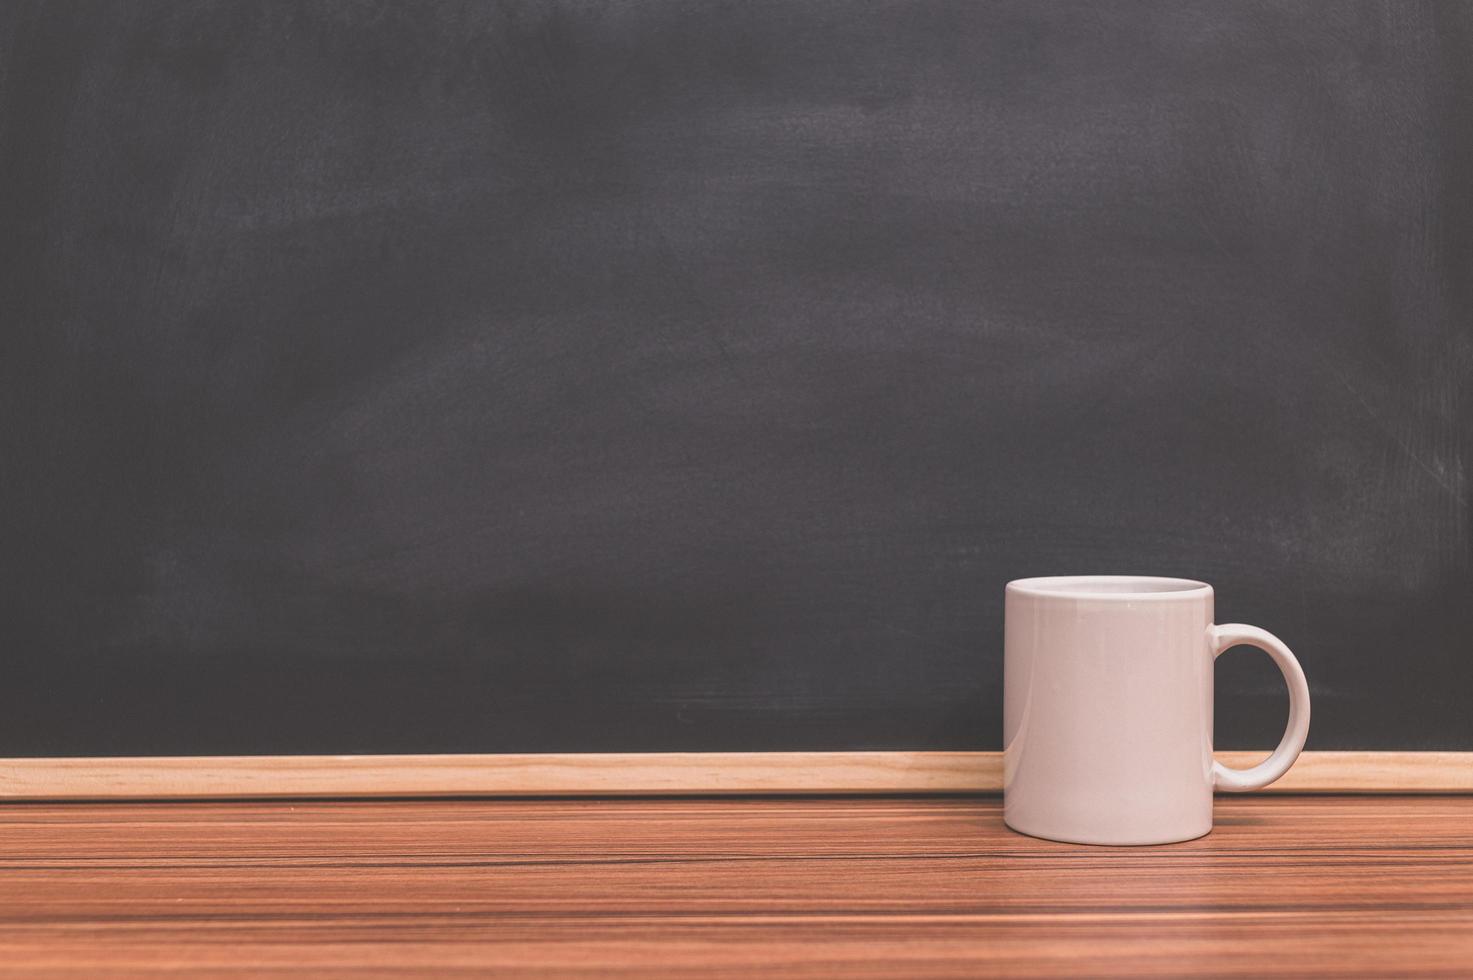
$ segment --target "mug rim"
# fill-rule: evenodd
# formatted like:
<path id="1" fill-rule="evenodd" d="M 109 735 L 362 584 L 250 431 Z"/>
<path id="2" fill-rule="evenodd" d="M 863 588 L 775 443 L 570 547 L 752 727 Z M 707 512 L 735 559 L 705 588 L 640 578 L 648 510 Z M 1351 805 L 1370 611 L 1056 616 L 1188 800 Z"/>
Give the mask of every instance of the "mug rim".
<path id="1" fill-rule="evenodd" d="M 1009 581 L 1005 591 L 1035 598 L 1104 601 L 1177 601 L 1207 598 L 1213 595 L 1212 587 L 1205 582 L 1185 578 L 1131 575 L 1073 575 L 1033 577 Z"/>

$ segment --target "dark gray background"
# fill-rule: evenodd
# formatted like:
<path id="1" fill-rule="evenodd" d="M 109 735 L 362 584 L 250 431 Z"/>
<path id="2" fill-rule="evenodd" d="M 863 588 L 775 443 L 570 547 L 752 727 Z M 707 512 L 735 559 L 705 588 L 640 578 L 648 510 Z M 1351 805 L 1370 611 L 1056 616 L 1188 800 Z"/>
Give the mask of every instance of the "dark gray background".
<path id="1" fill-rule="evenodd" d="M 1065 4 L 837 1 L 536 3 L 6 3 L 0 15 L 0 754 L 935 748 L 998 748 L 1004 581 L 1043 573 L 1130 572 L 1199 576 L 1218 586 L 1219 616 L 1276 630 L 1299 653 L 1315 695 L 1311 748 L 1473 749 L 1473 573 L 1468 474 L 1473 448 L 1473 4 Z M 1280 734 L 1286 699 L 1266 657 L 1238 652 L 1219 667 L 1219 745 L 1268 746 Z"/>

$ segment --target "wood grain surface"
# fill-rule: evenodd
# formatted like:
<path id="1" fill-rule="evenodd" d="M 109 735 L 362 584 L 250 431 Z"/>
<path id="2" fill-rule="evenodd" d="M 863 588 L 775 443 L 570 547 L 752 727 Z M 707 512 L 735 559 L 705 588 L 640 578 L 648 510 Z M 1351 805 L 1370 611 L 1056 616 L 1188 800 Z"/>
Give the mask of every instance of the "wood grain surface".
<path id="1" fill-rule="evenodd" d="M 1033 840 L 1005 830 L 997 798 L 884 798 L 283 802 L 108 804 L 12 804 L 0 810 L 0 973 L 122 976 L 170 971 L 192 976 L 297 972 L 316 976 L 499 971 L 531 974 L 902 976 L 1473 976 L 1473 798 L 1246 797 L 1219 800 L 1215 833 L 1198 841 L 1155 848 L 1089 848 Z"/>
<path id="2" fill-rule="evenodd" d="M 50 800 L 429 796 L 749 794 L 885 794 L 1001 792 L 1004 764 L 1000 752 L 874 752 L 477 754 L 217 757 L 45 758 L 0 760 L 0 800 Z M 1473 752 L 1310 752 L 1303 753 L 1288 774 L 1265 791 L 1298 793 L 1315 792 L 1438 793 L 1473 792 Z M 1216 754 L 1225 765 L 1247 769 L 1266 758 L 1267 751 L 1229 751 Z"/>

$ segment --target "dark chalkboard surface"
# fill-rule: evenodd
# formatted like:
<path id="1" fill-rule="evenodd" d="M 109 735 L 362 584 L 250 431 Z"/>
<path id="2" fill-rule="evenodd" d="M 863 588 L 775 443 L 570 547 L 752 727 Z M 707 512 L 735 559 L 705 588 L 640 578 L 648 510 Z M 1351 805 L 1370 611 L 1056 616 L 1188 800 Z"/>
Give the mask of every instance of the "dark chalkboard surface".
<path id="1" fill-rule="evenodd" d="M 1219 618 L 1265 625 L 1295 647 L 1315 692 L 1311 748 L 1473 749 L 1473 488 L 1473 5 L 1435 3 L 1056 4 L 834 0 L 578 3 L 46 3 L 0 7 L 0 755 L 927 748 L 999 748 L 1002 586 L 1009 578 L 1046 573 L 1129 572 L 1201 577 L 1217 585 Z M 1267 658 L 1242 652 L 1219 666 L 1218 744 L 1229 749 L 1277 741 L 1287 701 Z"/>

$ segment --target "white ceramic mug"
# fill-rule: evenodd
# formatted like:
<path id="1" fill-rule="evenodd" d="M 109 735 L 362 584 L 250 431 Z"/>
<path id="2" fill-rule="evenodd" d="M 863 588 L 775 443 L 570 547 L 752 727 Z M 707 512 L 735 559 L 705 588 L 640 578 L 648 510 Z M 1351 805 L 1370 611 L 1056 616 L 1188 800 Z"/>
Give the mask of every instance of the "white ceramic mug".
<path id="1" fill-rule="evenodd" d="M 1183 579 L 1127 576 L 1078 576 L 1022 579 L 1006 587 L 1004 743 L 1005 822 L 1027 835 L 1078 843 L 1124 845 L 1169 843 L 1200 837 L 1212 829 L 1213 790 L 1248 791 L 1268 785 L 1288 771 L 1305 743 L 1311 713 L 1304 672 L 1287 646 L 1263 629 L 1239 624 L 1213 625 L 1214 593 L 1209 584 Z M 1226 768 L 1213 759 L 1213 666 L 1217 655 L 1240 643 L 1258 647 L 1273 657 L 1289 686 L 1290 708 L 1287 730 L 1273 755 L 1247 771 Z"/>

